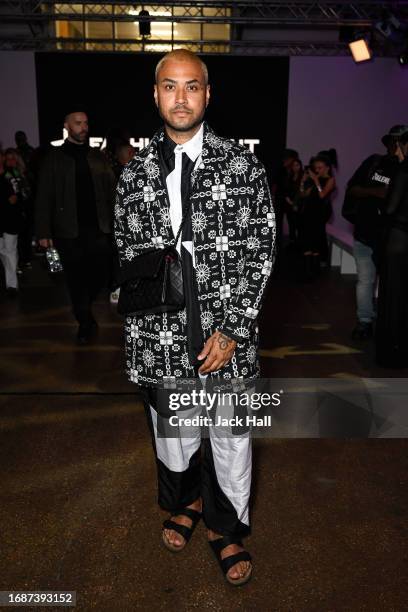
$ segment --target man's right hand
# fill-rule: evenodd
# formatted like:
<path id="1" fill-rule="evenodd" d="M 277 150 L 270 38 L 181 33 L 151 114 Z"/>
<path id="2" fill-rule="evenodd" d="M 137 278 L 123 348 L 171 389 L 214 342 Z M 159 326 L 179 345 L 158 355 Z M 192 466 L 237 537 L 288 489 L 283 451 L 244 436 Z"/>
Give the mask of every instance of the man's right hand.
<path id="1" fill-rule="evenodd" d="M 39 245 L 44 248 L 46 249 L 52 247 L 53 247 L 53 243 L 52 239 L 44 238 L 46 239 L 42 239 L 38 240 Z"/>

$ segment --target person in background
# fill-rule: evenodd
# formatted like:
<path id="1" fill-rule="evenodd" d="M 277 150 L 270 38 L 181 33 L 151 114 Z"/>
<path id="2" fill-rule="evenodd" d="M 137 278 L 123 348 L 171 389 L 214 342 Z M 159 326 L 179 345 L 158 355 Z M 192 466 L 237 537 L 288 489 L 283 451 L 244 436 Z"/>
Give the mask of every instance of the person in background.
<path id="1" fill-rule="evenodd" d="M 278 170 L 272 185 L 272 195 L 274 198 L 277 234 L 276 239 L 277 250 L 279 251 L 282 242 L 283 226 L 283 220 L 286 207 L 286 195 L 288 187 L 288 183 L 290 179 L 290 175 L 293 162 L 299 158 L 298 151 L 289 148 L 284 150 L 282 158 L 282 162 L 281 166 Z"/>
<path id="2" fill-rule="evenodd" d="M 27 268 L 31 268 L 32 250 L 31 237 L 32 235 L 31 231 L 32 205 L 30 184 L 27 176 L 25 163 L 15 148 L 8 148 L 5 152 L 5 176 L 10 182 L 17 197 L 19 206 L 19 215 L 20 221 L 18 235 L 18 271 Z"/>
<path id="3" fill-rule="evenodd" d="M 18 250 L 17 246 L 18 234 L 21 225 L 22 217 L 21 203 L 18 199 L 13 187 L 13 183 L 6 177 L 3 154 L 0 150 L 0 259 L 3 265 L 5 273 L 5 282 L 7 294 L 11 297 L 17 296 L 18 288 L 17 268 L 18 256 Z"/>
<path id="4" fill-rule="evenodd" d="M 88 146 L 88 117 L 79 106 L 71 106 L 63 124 L 69 134 L 62 147 L 53 147 L 44 160 L 41 168 L 35 208 L 35 219 L 36 235 L 40 245 L 44 248 L 55 246 L 59 252 L 75 316 L 79 325 L 77 336 L 78 343 L 82 345 L 90 342 L 97 325 L 92 312 L 92 305 L 100 290 L 109 284 L 112 261 L 111 237 L 116 180 L 104 154 Z"/>
<path id="5" fill-rule="evenodd" d="M 285 211 L 288 224 L 290 245 L 296 245 L 298 234 L 298 223 L 299 195 L 300 186 L 303 174 L 303 167 L 302 162 L 298 159 L 294 159 L 290 168 L 288 179 L 286 183 L 285 196 Z"/>
<path id="6" fill-rule="evenodd" d="M 16 152 L 20 155 L 29 173 L 32 157 L 34 153 L 34 149 L 29 143 L 25 132 L 20 130 L 15 133 Z"/>
<path id="7" fill-rule="evenodd" d="M 117 153 L 120 146 L 130 146 L 130 135 L 128 129 L 116 126 L 109 129 L 106 138 L 106 146 L 103 151 L 116 178 L 118 180 L 124 165 L 117 159 Z"/>
<path id="8" fill-rule="evenodd" d="M 37 152 L 29 143 L 25 132 L 19 129 L 15 134 L 16 151 L 24 163 L 25 169 L 25 177 L 29 187 L 29 194 L 24 203 L 24 224 L 22 232 L 19 237 L 19 245 L 20 257 L 23 261 L 24 266 L 30 269 L 33 249 L 34 221 L 34 201 L 36 186 L 36 168 Z"/>
<path id="9" fill-rule="evenodd" d="M 378 310 L 375 334 L 376 344 L 376 359 L 378 364 L 383 367 L 393 367 L 400 368 L 408 366 L 408 157 L 408 125 L 406 131 L 401 133 L 396 144 L 396 156 L 401 162 L 396 173 L 391 181 L 382 219 L 384 228 L 384 234 L 380 249 L 379 262 L 379 279 Z"/>
<path id="10" fill-rule="evenodd" d="M 320 268 L 320 261 L 327 261 L 328 251 L 326 229 L 326 225 L 332 214 L 331 198 L 336 186 L 332 168 L 337 166 L 337 155 L 335 149 L 320 153 L 310 161 L 310 167 L 306 168 L 301 180 L 299 193 L 301 205 L 299 216 L 299 241 L 303 259 L 304 279 L 310 281 L 316 276 Z"/>
<path id="11" fill-rule="evenodd" d="M 399 166 L 399 161 L 395 154 L 397 141 L 404 131 L 405 126 L 395 125 L 381 140 L 387 151 L 386 155 L 371 155 L 362 163 L 348 182 L 342 212 L 343 217 L 354 225 L 354 254 L 357 271 L 356 297 L 357 309 L 357 322 L 352 332 L 352 338 L 356 340 L 364 340 L 370 338 L 373 333 L 373 323 L 375 315 L 374 303 L 377 275 L 375 261 L 381 235 L 382 227 L 381 212 L 384 206 L 388 188 Z"/>
<path id="12" fill-rule="evenodd" d="M 119 172 L 117 178 L 118 180 L 122 170 L 124 166 L 130 162 L 133 158 L 135 154 L 135 148 L 128 143 L 122 143 L 117 147 L 115 156 L 120 165 Z"/>
<path id="13" fill-rule="evenodd" d="M 18 153 L 16 149 L 12 148 L 8 148 L 5 152 L 4 161 L 4 166 L 6 178 L 12 183 L 15 193 L 20 194 L 23 200 L 28 198 L 29 194 L 29 187 L 26 176 L 26 169 L 24 161 Z"/>
<path id="14" fill-rule="evenodd" d="M 329 196 L 328 203 L 328 215 L 326 223 L 330 220 L 333 214 L 332 200 L 336 191 L 336 173 L 338 166 L 338 162 L 337 153 L 336 149 L 332 148 L 328 150 L 323 150 L 318 153 L 317 158 L 321 158 L 323 160 L 329 161 L 330 169 L 329 175 L 334 178 L 334 186 Z M 329 265 L 329 246 L 326 231 L 324 231 L 322 246 L 322 253 L 320 259 L 321 264 Z"/>

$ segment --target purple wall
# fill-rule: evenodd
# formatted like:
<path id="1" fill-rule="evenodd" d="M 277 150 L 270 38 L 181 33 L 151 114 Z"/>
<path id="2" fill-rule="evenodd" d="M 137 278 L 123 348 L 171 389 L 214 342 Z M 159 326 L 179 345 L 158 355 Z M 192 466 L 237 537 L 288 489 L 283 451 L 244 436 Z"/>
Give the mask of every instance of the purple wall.
<path id="1" fill-rule="evenodd" d="M 287 146 L 298 150 L 303 161 L 307 163 L 312 155 L 323 149 L 336 148 L 339 160 L 337 176 L 338 193 L 335 199 L 333 225 L 342 229 L 350 229 L 349 225 L 341 216 L 340 212 L 346 183 L 361 161 L 373 153 L 386 152 L 380 140 L 392 125 L 401 123 L 408 124 L 408 69 L 401 68 L 395 58 L 378 58 L 366 63 L 356 64 L 348 57 L 327 58 L 309 57 L 292 57 L 290 63 L 288 123 L 287 128 Z"/>
<path id="2" fill-rule="evenodd" d="M 38 146 L 39 142 L 36 81 L 34 59 L 34 52 L 25 52 L 1 51 L 0 56 L 0 88 L 1 92 L 0 99 L 0 143 L 5 147 L 15 146 L 14 135 L 15 131 L 20 130 L 25 131 L 31 145 Z"/>

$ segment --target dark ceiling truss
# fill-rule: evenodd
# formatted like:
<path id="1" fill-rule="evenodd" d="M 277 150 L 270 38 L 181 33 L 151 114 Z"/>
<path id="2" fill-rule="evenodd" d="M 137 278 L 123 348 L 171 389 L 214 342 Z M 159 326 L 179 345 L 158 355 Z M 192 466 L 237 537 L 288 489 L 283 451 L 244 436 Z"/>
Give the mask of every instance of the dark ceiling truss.
<path id="1" fill-rule="evenodd" d="M 303 41 L 279 41 L 259 40 L 255 41 L 213 40 L 176 40 L 177 44 L 193 50 L 201 51 L 201 47 L 205 47 L 205 53 L 225 53 L 226 48 L 235 54 L 261 56 L 324 56 L 328 57 L 339 56 L 349 56 L 350 52 L 347 43 L 310 43 Z M 134 53 L 136 45 L 148 45 L 151 51 L 152 46 L 163 46 L 168 41 L 150 39 L 145 42 L 134 39 L 121 39 L 116 41 L 111 38 L 95 38 L 87 40 L 78 40 L 78 38 L 61 38 L 43 37 L 34 39 L 25 37 L 17 38 L 0 38 L 0 50 L 19 50 L 52 51 L 56 50 L 77 52 L 87 50 L 92 46 L 93 51 L 111 51 L 130 52 Z M 378 49 L 377 55 L 385 55 L 390 56 L 389 52 Z"/>
<path id="2" fill-rule="evenodd" d="M 408 0 L 382 2 L 363 0 L 356 2 L 321 2 L 305 1 L 279 2 L 240 0 L 180 0 L 168 1 L 161 4 L 147 4 L 151 13 L 168 12 L 165 16 L 153 15 L 142 17 L 128 12 L 141 4 L 125 0 L 98 2 L 87 2 L 79 0 L 73 3 L 41 2 L 34 0 L 0 0 L 0 24 L 4 24 L 5 28 L 0 27 L 0 49 L 69 50 L 75 48 L 89 49 L 97 42 L 114 50 L 132 50 L 130 45 L 140 43 L 140 39 L 131 40 L 83 38 L 79 39 L 57 38 L 54 25 L 57 21 L 127 23 L 143 21 L 174 23 L 231 24 L 231 39 L 222 41 L 173 41 L 179 44 L 206 45 L 206 52 L 212 44 L 215 54 L 225 44 L 234 53 L 248 53 L 258 55 L 348 55 L 348 48 L 345 42 L 322 42 L 319 36 L 304 41 L 301 35 L 297 36 L 296 31 L 317 32 L 321 30 L 337 30 L 341 27 L 348 27 L 360 31 L 369 31 L 390 11 L 404 24 L 408 24 Z M 286 40 L 264 40 L 264 30 L 292 31 Z M 384 48 L 374 42 L 377 55 L 398 55 L 397 51 L 388 45 Z M 251 36 L 251 40 L 242 40 L 242 29 L 256 31 L 257 27 L 261 30 L 258 36 Z M 148 46 L 162 45 L 166 41 L 148 38 Z M 214 14 L 208 15 L 207 8 L 212 8 Z"/>
<path id="3" fill-rule="evenodd" d="M 384 11 L 390 11 L 408 21 L 408 4 L 406 0 L 384 2 L 361 0 L 357 2 L 302 2 L 295 0 L 291 2 L 280 2 L 237 0 L 230 1 L 214 0 L 174 0 L 159 4 L 144 3 L 154 9 L 184 8 L 184 14 L 149 18 L 154 21 L 194 22 L 266 25 L 297 26 L 335 26 L 346 25 L 358 27 L 367 27 L 382 19 Z M 83 0 L 77 0 L 73 3 L 49 2 L 39 2 L 35 0 L 0 0 L 0 20 L 5 23 L 33 22 L 63 20 L 111 21 L 130 22 L 135 21 L 135 15 L 129 14 L 129 9 L 143 3 L 125 0 L 111 0 L 90 3 Z M 219 13 L 213 16 L 202 15 L 201 8 L 220 8 Z M 230 9 L 230 14 L 226 15 L 226 9 Z"/>

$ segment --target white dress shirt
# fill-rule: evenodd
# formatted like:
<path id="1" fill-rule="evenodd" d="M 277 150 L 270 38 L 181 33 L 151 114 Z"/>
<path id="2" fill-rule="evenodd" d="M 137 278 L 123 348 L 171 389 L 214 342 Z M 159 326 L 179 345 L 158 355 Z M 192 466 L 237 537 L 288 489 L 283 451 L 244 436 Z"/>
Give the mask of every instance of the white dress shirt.
<path id="1" fill-rule="evenodd" d="M 195 163 L 194 170 L 200 165 L 203 142 L 203 123 L 198 132 L 188 141 L 181 145 L 176 145 L 174 152 L 175 154 L 175 168 L 167 177 L 166 181 L 170 205 L 169 211 L 171 224 L 174 236 L 176 236 L 181 223 L 182 217 L 181 183 L 182 165 L 182 152 L 186 153 L 191 160 Z M 183 245 L 190 253 L 193 259 L 193 267 L 194 265 L 194 257 L 192 241 L 184 241 Z M 181 254 L 181 235 L 177 245 L 177 249 Z"/>

